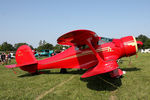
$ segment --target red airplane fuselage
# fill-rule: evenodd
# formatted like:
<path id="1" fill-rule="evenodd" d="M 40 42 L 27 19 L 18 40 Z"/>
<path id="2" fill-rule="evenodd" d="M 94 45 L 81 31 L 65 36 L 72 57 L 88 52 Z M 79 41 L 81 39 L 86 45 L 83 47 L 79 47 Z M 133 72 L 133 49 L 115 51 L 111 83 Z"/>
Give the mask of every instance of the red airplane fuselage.
<path id="1" fill-rule="evenodd" d="M 83 45 L 83 47 L 81 46 L 82 47 L 73 46 L 66 50 L 56 55 L 46 59 L 38 61 L 38 65 L 37 69 L 39 70 L 44 69 L 61 68 L 72 68 L 87 69 L 92 66 L 96 65 L 98 62 L 94 54 L 90 48 L 86 45 Z M 99 44 L 96 50 L 102 58 L 105 61 L 112 60 L 110 59 L 116 60 L 122 57 L 126 56 L 130 56 L 136 54 L 137 50 L 137 46 L 136 42 L 132 36 L 124 37 L 124 38 L 128 38 L 128 41 L 123 42 L 121 39 L 113 39 L 109 41 L 107 41 L 107 43 L 100 38 L 99 43 Z M 125 51 L 128 50 L 130 51 Z"/>

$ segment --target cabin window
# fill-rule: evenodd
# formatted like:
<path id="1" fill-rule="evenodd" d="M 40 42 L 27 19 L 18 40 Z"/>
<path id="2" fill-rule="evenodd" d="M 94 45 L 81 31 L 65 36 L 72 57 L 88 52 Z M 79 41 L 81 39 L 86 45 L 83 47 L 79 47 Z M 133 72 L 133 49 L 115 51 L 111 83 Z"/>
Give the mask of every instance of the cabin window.
<path id="1" fill-rule="evenodd" d="M 98 45 L 104 44 L 105 43 L 112 42 L 113 39 L 108 38 L 104 37 L 100 37 L 102 38 L 98 41 Z"/>
<path id="2" fill-rule="evenodd" d="M 75 50 L 79 50 L 79 48 L 77 47 L 75 47 Z"/>
<path id="3" fill-rule="evenodd" d="M 89 46 L 87 45 L 79 45 L 81 46 L 76 46 L 81 50 L 83 50 L 89 48 Z"/>

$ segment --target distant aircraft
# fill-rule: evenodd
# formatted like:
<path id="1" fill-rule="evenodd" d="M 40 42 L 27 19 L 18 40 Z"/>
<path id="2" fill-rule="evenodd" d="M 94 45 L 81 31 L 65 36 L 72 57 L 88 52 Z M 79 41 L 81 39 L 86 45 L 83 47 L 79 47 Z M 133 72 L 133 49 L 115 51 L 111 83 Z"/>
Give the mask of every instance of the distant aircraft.
<path id="1" fill-rule="evenodd" d="M 138 47 L 142 45 L 142 42 L 138 41 L 137 43 L 136 39 L 132 36 L 127 36 L 120 39 L 111 39 L 103 37 L 99 37 L 95 32 L 88 30 L 76 30 L 67 33 L 58 38 L 57 42 L 59 43 L 57 44 L 67 45 L 71 46 L 71 47 L 60 53 L 54 56 L 41 60 L 37 60 L 34 56 L 30 47 L 26 45 L 19 47 L 16 53 L 16 60 L 17 64 L 12 65 L 8 65 L 5 67 L 10 68 L 18 67 L 21 69 L 30 73 L 34 73 L 38 71 L 39 70 L 46 69 L 65 68 L 88 69 L 81 77 L 81 78 L 85 78 L 104 73 L 108 73 L 113 77 L 119 77 L 123 75 L 123 71 L 122 70 L 118 68 L 117 59 L 118 59 L 122 57 L 126 57 L 134 55 L 138 52 Z"/>

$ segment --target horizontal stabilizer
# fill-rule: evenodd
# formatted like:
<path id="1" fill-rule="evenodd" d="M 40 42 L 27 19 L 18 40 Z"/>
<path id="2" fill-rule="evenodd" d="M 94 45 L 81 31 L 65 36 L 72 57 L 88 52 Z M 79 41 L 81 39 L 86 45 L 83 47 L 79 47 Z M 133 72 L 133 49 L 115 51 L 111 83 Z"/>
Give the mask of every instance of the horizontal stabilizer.
<path id="1" fill-rule="evenodd" d="M 28 62 L 24 64 L 17 64 L 16 67 L 20 67 L 29 65 L 38 64 L 38 61 L 33 61 L 35 62 Z"/>

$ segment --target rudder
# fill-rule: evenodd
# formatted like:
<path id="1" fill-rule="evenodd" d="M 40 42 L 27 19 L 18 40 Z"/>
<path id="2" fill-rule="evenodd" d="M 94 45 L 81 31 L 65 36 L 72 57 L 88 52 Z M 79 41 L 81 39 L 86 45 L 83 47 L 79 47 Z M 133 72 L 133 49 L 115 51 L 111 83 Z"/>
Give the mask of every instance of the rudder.
<path id="1" fill-rule="evenodd" d="M 31 73 L 36 71 L 37 67 L 38 60 L 36 59 L 33 53 L 31 48 L 27 45 L 23 45 L 19 47 L 16 53 L 16 57 L 17 67 L 20 67 L 22 70 L 27 71 Z"/>
<path id="2" fill-rule="evenodd" d="M 16 61 L 18 66 L 21 66 L 31 64 L 38 62 L 37 61 L 32 52 L 31 48 L 27 45 L 23 45 L 19 47 L 16 53 Z"/>

